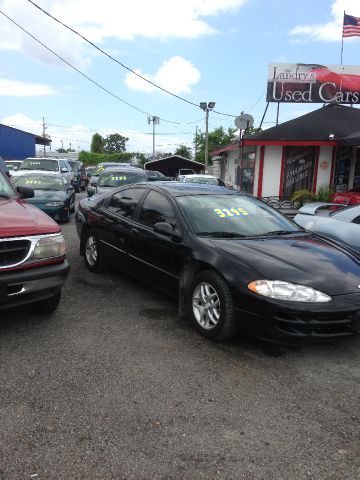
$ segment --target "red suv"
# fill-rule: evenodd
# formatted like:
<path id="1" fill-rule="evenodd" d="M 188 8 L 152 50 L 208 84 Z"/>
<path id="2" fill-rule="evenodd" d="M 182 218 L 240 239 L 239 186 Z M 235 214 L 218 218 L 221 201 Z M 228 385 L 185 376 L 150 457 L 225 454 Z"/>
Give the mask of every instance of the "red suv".
<path id="1" fill-rule="evenodd" d="M 4 174 L 0 169 L 0 310 L 21 305 L 29 304 L 31 311 L 38 313 L 50 313 L 56 309 L 59 303 L 61 295 L 61 289 L 66 279 L 69 269 L 69 265 L 65 257 L 65 242 L 60 228 L 57 223 L 40 210 L 23 201 L 23 199 L 32 197 L 35 192 L 29 187 L 17 187 L 16 192 Z"/>

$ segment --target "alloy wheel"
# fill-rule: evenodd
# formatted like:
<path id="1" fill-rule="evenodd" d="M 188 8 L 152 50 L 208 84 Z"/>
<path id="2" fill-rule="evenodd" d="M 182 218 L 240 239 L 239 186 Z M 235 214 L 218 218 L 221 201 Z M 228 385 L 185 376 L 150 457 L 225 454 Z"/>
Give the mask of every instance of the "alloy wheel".
<path id="1" fill-rule="evenodd" d="M 192 304 L 193 312 L 196 320 L 201 327 L 206 330 L 211 330 L 215 328 L 219 322 L 221 313 L 220 306 L 220 301 L 218 293 L 212 285 L 206 282 L 202 282 L 196 286 L 193 293 Z"/>
<path id="2" fill-rule="evenodd" d="M 95 265 L 98 258 L 97 243 L 95 238 L 93 235 L 89 235 L 86 240 L 85 247 L 85 251 L 86 259 L 89 265 L 92 267 Z"/>

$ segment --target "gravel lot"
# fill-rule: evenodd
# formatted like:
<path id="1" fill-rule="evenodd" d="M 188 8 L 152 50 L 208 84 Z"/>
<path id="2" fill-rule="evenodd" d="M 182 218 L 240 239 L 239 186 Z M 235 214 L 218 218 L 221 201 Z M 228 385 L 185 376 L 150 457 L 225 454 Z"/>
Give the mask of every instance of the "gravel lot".
<path id="1" fill-rule="evenodd" d="M 0 324 L 1 360 L 0 418 L 1 432 L 0 461 L 0 479 L 278 479 L 360 479 L 360 352 L 360 338 L 347 339 L 336 343 L 295 348 L 281 347 L 239 337 L 230 341 L 215 343 L 204 339 L 191 328 L 188 321 L 177 317 L 176 306 L 173 301 L 125 276 L 114 272 L 98 275 L 88 273 L 78 252 L 78 241 L 73 218 L 71 223 L 63 226 L 71 269 L 59 309 L 50 317 L 30 316 L 25 310 L 2 312 Z"/>

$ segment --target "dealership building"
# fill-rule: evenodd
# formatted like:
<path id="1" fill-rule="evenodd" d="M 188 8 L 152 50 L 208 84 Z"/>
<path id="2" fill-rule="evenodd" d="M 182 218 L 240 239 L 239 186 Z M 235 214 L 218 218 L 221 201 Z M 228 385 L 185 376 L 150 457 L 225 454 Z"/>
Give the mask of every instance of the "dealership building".
<path id="1" fill-rule="evenodd" d="M 218 173 L 227 184 L 244 191 L 251 193 L 260 198 L 275 196 L 290 198 L 293 192 L 304 189 L 316 192 L 321 185 L 333 186 L 336 191 L 344 191 L 360 185 L 360 109 L 336 104 L 327 105 L 300 117 L 268 129 L 254 136 L 244 138 L 242 144 L 238 141 L 210 152 L 210 156 L 214 158 Z"/>
<path id="2" fill-rule="evenodd" d="M 360 67 L 355 66 L 308 64 L 299 63 L 295 64 L 270 64 L 268 70 L 266 102 L 276 102 L 279 108 L 281 103 L 309 104 L 320 103 L 325 105 L 310 113 L 268 129 L 256 135 L 249 137 L 209 152 L 214 161 L 215 170 L 227 184 L 260 197 L 281 197 L 290 198 L 295 191 L 303 189 L 315 192 L 323 185 L 332 187 L 337 191 L 344 191 L 360 185 L 360 109 L 355 107 L 360 101 Z"/>

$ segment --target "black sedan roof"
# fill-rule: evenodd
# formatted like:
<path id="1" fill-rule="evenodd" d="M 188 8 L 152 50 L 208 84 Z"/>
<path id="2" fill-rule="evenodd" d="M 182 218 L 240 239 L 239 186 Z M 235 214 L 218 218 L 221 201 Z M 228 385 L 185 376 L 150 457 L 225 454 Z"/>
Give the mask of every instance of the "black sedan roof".
<path id="1" fill-rule="evenodd" d="M 135 167 L 127 166 L 114 166 L 110 167 L 106 167 L 101 174 L 104 173 L 121 172 L 138 173 L 142 173 L 145 177 L 145 173 L 143 169 Z"/>
<path id="2" fill-rule="evenodd" d="M 151 186 L 158 187 L 166 191 L 171 195 L 175 197 L 183 196 L 187 195 L 208 194 L 235 195 L 241 194 L 244 195 L 248 195 L 248 194 L 235 190 L 227 189 L 218 186 L 206 184 L 199 184 L 182 182 L 174 181 L 157 181 L 155 184 L 151 181 Z"/>

